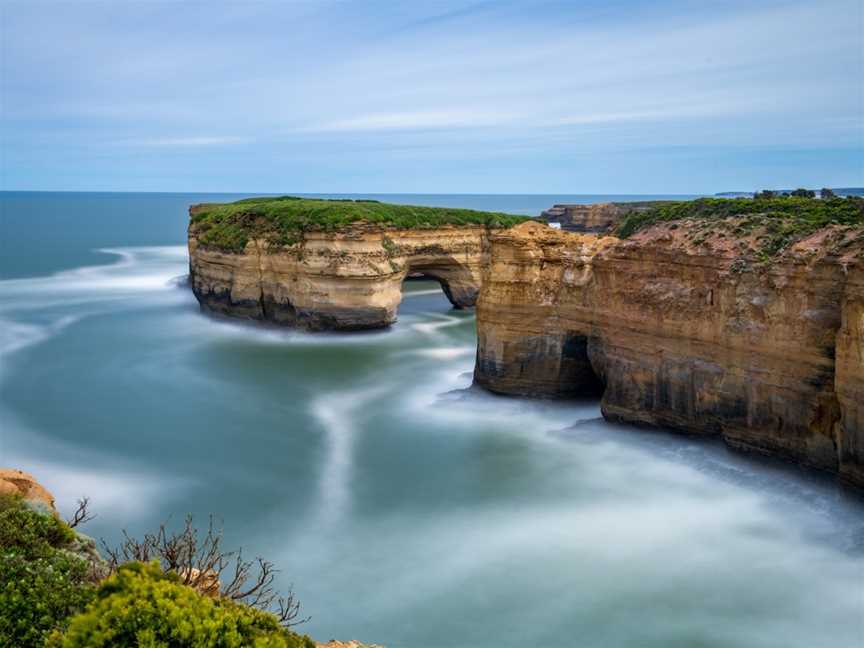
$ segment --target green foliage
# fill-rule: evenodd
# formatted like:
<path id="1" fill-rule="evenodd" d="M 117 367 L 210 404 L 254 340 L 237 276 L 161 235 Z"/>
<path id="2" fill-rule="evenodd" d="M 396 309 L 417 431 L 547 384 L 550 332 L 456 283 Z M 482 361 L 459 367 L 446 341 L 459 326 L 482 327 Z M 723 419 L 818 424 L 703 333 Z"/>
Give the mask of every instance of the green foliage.
<path id="1" fill-rule="evenodd" d="M 803 188 L 799 188 L 794 190 L 789 195 L 793 197 L 808 198 L 815 198 L 815 191 Z"/>
<path id="2" fill-rule="evenodd" d="M 75 532 L 61 521 L 49 514 L 32 510 L 19 498 L 0 497 L 0 646 L 13 646 L 17 648 L 42 647 L 50 631 L 63 628 L 68 617 L 84 608 L 92 598 L 94 589 L 90 581 L 90 566 L 86 560 L 72 552 L 76 538 Z"/>
<path id="3" fill-rule="evenodd" d="M 28 507 L 19 497 L 3 497 L 0 506 L 0 546 L 5 551 L 13 551 L 29 559 L 34 559 L 49 553 L 55 548 L 71 544 L 75 538 L 75 532 L 63 522 L 51 515 L 40 513 Z"/>
<path id="4" fill-rule="evenodd" d="M 726 220 L 736 216 L 734 234 L 743 237 L 758 231 L 762 235 L 760 252 L 767 258 L 775 256 L 795 241 L 831 224 L 864 226 L 864 199 L 851 200 L 839 198 L 817 200 L 807 197 L 764 197 L 764 191 L 762 197 L 728 199 L 710 198 L 661 204 L 648 211 L 632 213 L 625 217 L 615 232 L 620 238 L 628 238 L 640 230 L 658 223 L 690 219 L 702 226 L 701 233 L 706 235 L 709 230 L 719 231 L 730 224 Z"/>
<path id="5" fill-rule="evenodd" d="M 274 615 L 221 598 L 209 598 L 182 584 L 177 575 L 163 572 L 156 561 L 148 564 L 135 562 L 122 565 L 115 574 L 100 584 L 93 601 L 84 612 L 73 617 L 65 633 L 55 633 L 48 645 L 54 648 L 239 648 L 243 647 L 266 648 L 314 648 L 314 642 L 281 627 Z"/>
<path id="6" fill-rule="evenodd" d="M 334 231 L 352 224 L 364 223 L 387 228 L 412 229 L 426 229 L 449 225 L 484 225 L 495 228 L 507 228 L 529 219 L 529 218 L 500 213 L 450 208 L 397 205 L 368 200 L 335 200 L 311 199 L 284 196 L 246 199 L 227 204 L 207 204 L 191 216 L 191 227 L 201 243 L 209 247 L 232 252 L 242 251 L 251 238 L 262 238 L 275 247 L 292 245 L 300 241 L 305 231 Z"/>

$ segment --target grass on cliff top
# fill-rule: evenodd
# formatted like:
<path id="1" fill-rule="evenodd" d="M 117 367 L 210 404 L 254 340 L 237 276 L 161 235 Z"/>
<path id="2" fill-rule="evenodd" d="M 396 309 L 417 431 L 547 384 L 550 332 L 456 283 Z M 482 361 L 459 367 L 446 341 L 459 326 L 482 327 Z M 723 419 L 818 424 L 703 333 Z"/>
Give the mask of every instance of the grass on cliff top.
<path id="1" fill-rule="evenodd" d="M 683 220 L 693 221 L 704 236 L 714 230 L 720 231 L 733 227 L 729 233 L 741 237 L 758 234 L 760 255 L 767 258 L 777 255 L 793 243 L 829 225 L 864 226 L 864 199 L 852 197 L 821 200 L 812 198 L 794 197 L 778 197 L 774 198 L 705 198 L 692 201 L 679 201 L 660 204 L 647 211 L 631 213 L 624 218 L 614 233 L 621 238 L 628 238 L 639 231 L 659 223 Z M 734 225 L 727 221 L 731 217 L 735 217 Z"/>
<path id="2" fill-rule="evenodd" d="M 484 225 L 495 228 L 507 228 L 529 219 L 524 217 L 501 213 L 452 208 L 388 204 L 372 200 L 328 199 L 311 199 L 288 196 L 243 199 L 232 203 L 204 205 L 191 216 L 191 226 L 202 244 L 226 251 L 241 252 L 251 238 L 262 238 L 275 247 L 294 244 L 302 239 L 303 231 L 335 231 L 348 225 L 361 223 L 396 229 L 429 229 L 447 225 Z"/>

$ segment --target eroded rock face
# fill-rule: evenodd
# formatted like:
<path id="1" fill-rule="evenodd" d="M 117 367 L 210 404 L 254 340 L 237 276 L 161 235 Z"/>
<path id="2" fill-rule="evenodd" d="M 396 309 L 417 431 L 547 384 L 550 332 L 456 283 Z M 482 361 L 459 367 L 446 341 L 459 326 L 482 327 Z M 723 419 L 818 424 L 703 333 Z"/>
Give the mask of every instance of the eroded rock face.
<path id="1" fill-rule="evenodd" d="M 458 308 L 474 307 L 481 280 L 481 269 L 488 261 L 488 229 L 482 226 L 446 227 L 430 230 L 404 230 L 373 228 L 355 225 L 336 233 L 307 232 L 301 242 L 274 250 L 261 240 L 250 240 L 242 254 L 227 253 L 201 246 L 192 228 L 189 234 L 190 275 L 193 291 L 203 307 L 216 313 L 261 320 L 313 330 L 353 330 L 385 327 L 394 323 L 401 298 L 402 282 L 408 274 L 420 273 L 438 280 L 450 301 Z"/>
<path id="2" fill-rule="evenodd" d="M 628 215 L 635 212 L 644 212 L 663 201 L 644 201 L 642 202 L 578 204 L 557 204 L 542 213 L 540 218 L 547 222 L 560 224 L 561 229 L 572 232 L 585 233 L 607 233 L 613 229 Z"/>
<path id="3" fill-rule="evenodd" d="M 672 427 L 691 433 L 721 436 L 732 446 L 790 458 L 815 467 L 840 472 L 844 479 L 864 487 L 864 431 L 861 405 L 864 401 L 864 365 L 861 340 L 864 335 L 864 229 L 832 227 L 815 233 L 758 271 L 748 266 L 752 242 L 718 234 L 694 237 L 686 223 L 656 225 L 627 240 L 559 232 L 533 222 L 491 236 L 490 260 L 478 306 L 478 349 L 475 382 L 498 393 L 554 397 L 578 395 L 603 386 L 602 412 L 608 419 Z"/>
<path id="4" fill-rule="evenodd" d="M 836 387 L 841 413 L 839 428 L 840 470 L 843 478 L 852 483 L 864 484 L 864 268 L 860 263 L 848 270 L 841 311 L 841 325 L 837 336 L 836 357 Z"/>

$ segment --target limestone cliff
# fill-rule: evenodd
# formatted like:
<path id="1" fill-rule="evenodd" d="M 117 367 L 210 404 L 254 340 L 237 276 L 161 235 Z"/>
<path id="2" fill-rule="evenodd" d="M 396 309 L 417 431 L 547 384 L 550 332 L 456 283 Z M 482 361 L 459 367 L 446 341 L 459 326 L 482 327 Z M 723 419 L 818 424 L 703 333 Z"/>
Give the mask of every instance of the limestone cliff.
<path id="1" fill-rule="evenodd" d="M 458 308 L 475 306 L 483 268 L 488 262 L 488 232 L 524 220 L 520 217 L 483 212 L 382 204 L 366 201 L 301 200 L 286 197 L 220 205 L 201 205 L 190 208 L 189 246 L 191 287 L 202 306 L 213 312 L 317 330 L 353 330 L 386 327 L 395 321 L 405 276 L 421 274 L 438 280 L 450 301 Z"/>
<path id="2" fill-rule="evenodd" d="M 587 204 L 557 204 L 541 213 L 540 219 L 546 222 L 559 224 L 562 230 L 583 233 L 607 233 L 615 227 L 629 214 L 645 212 L 663 201 L 644 201 L 642 202 L 615 202 Z"/>
<path id="3" fill-rule="evenodd" d="M 774 259 L 760 251 L 761 233 L 741 237 L 739 221 L 732 217 L 709 229 L 693 221 L 658 223 L 627 240 L 557 231 L 533 222 L 490 236 L 490 263 L 483 273 L 483 287 L 478 304 L 478 347 L 475 382 L 495 392 L 560 398 L 602 389 L 602 412 L 609 419 L 671 427 L 690 433 L 722 436 L 731 446 L 782 456 L 839 474 L 848 481 L 864 487 L 864 354 L 864 227 L 826 226 L 795 243 Z"/>
<path id="4" fill-rule="evenodd" d="M 842 303 L 840 329 L 837 334 L 836 357 L 836 388 L 841 414 L 839 441 L 839 456 L 841 475 L 849 482 L 864 485 L 864 265 L 859 261 L 855 266 L 848 269 Z"/>
<path id="5" fill-rule="evenodd" d="M 193 290 L 201 305 L 214 312 L 290 325 L 312 330 L 351 330 L 384 327 L 394 322 L 401 297 L 402 282 L 409 273 L 420 273 L 438 280 L 447 296 L 456 307 L 474 307 L 481 280 L 481 270 L 488 257 L 487 229 L 483 227 L 449 227 L 433 230 L 397 230 L 354 226 L 335 233 L 310 231 L 296 244 L 274 252 L 263 240 L 250 240 L 242 253 L 224 252 L 201 245 L 192 231 L 189 238 L 190 274 Z"/>

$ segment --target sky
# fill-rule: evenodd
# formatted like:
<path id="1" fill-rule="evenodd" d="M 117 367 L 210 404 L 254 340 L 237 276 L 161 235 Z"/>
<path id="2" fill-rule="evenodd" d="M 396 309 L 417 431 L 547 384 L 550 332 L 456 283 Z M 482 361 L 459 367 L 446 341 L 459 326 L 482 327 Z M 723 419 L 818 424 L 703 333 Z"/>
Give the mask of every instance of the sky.
<path id="1" fill-rule="evenodd" d="M 3 190 L 444 193 L 704 193 L 765 188 L 864 186 L 864 2 L 860 0 L 529 1 L 461 2 L 447 0 L 334 2 L 220 1 L 197 2 L 0 0 L 0 162 Z"/>

